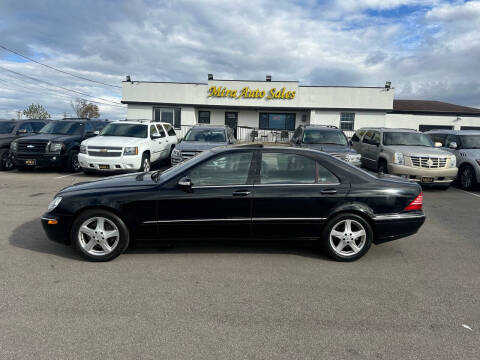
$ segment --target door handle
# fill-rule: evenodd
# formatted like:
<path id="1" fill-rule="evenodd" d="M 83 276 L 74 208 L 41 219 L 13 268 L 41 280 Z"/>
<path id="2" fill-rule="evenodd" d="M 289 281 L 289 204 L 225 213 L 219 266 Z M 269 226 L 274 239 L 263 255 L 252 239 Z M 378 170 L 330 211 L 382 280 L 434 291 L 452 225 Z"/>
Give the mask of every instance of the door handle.
<path id="1" fill-rule="evenodd" d="M 330 195 L 336 194 L 337 192 L 337 190 L 333 189 L 323 189 L 325 190 L 321 190 L 321 194 Z"/>
<path id="2" fill-rule="evenodd" d="M 246 196 L 250 194 L 251 192 L 247 190 L 237 190 L 232 193 L 233 196 Z"/>

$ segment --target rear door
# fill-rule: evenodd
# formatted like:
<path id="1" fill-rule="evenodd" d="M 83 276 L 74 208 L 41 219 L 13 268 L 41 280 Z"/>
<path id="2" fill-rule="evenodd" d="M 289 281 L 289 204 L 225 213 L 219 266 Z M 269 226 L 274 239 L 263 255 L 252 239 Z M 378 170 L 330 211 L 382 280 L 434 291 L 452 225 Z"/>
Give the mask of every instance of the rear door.
<path id="1" fill-rule="evenodd" d="M 323 225 L 331 210 L 339 200 L 344 198 L 349 190 L 351 184 L 343 183 L 330 171 L 315 159 L 307 156 L 289 152 L 281 152 L 273 150 L 263 150 L 259 162 L 260 171 L 255 181 L 252 217 L 252 235 L 259 238 L 288 238 L 319 237 Z"/>
<path id="2" fill-rule="evenodd" d="M 377 159 L 373 158 L 373 153 L 371 149 L 372 145 L 371 144 L 374 134 L 374 130 L 367 130 L 361 142 L 361 161 L 363 166 L 370 168 L 376 168 L 376 160 Z"/>
<path id="3" fill-rule="evenodd" d="M 150 145 L 151 156 L 151 161 L 153 162 L 158 161 L 162 157 L 162 153 L 164 149 L 166 138 L 165 132 L 160 125 L 157 129 L 157 125 L 154 124 L 150 124 L 150 139 L 149 139 L 151 146 Z"/>

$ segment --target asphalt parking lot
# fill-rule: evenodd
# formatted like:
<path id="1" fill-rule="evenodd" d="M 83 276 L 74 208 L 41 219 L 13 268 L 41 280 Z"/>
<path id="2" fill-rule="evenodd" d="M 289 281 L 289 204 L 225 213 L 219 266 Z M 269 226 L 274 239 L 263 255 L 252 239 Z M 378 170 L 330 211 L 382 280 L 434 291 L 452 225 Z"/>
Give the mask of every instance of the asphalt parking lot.
<path id="1" fill-rule="evenodd" d="M 168 247 L 161 243 L 140 244 L 110 263 L 88 263 L 79 258 L 71 248 L 48 241 L 38 220 L 58 189 L 80 181 L 95 180 L 95 176 L 44 171 L 32 173 L 0 172 L 0 295 L 0 359 L 112 358 L 176 359 L 480 359 L 480 241 L 478 224 L 480 219 L 480 191 L 466 192 L 453 187 L 446 191 L 425 189 L 426 223 L 416 236 L 373 247 L 365 257 L 354 263 L 337 263 L 326 258 L 310 243 L 281 243 L 229 241 L 181 243 Z"/>

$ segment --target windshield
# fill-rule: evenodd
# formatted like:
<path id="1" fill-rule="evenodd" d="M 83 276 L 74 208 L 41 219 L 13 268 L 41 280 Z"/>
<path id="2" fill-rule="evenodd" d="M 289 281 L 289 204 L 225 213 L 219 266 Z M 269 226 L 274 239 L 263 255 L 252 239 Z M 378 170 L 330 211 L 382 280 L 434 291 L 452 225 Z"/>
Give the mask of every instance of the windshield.
<path id="1" fill-rule="evenodd" d="M 222 129 L 211 129 L 191 128 L 187 133 L 183 141 L 191 141 L 212 142 L 225 142 L 225 131 Z"/>
<path id="2" fill-rule="evenodd" d="M 433 147 L 434 145 L 430 137 L 424 134 L 419 133 L 407 132 L 386 132 L 383 136 L 383 145 L 395 145 L 416 146 L 420 146 Z"/>
<path id="3" fill-rule="evenodd" d="M 10 133 L 12 132 L 14 127 L 14 123 L 10 122 L 0 122 L 0 134 L 5 134 Z"/>
<path id="4" fill-rule="evenodd" d="M 105 136 L 115 136 L 130 137 L 143 138 L 147 138 L 148 134 L 148 130 L 146 125 L 136 124 L 128 124 L 112 123 L 108 125 L 101 131 L 100 135 Z"/>
<path id="5" fill-rule="evenodd" d="M 307 129 L 304 134 L 303 143 L 308 144 L 336 144 L 346 146 L 347 144 L 347 140 L 343 132 L 339 131 L 325 130 L 313 130 Z"/>
<path id="6" fill-rule="evenodd" d="M 462 141 L 463 147 L 463 148 L 468 149 L 480 149 L 480 134 L 476 135 L 462 135 L 460 136 Z"/>
<path id="7" fill-rule="evenodd" d="M 77 122 L 55 121 L 53 121 L 44 126 L 38 133 L 45 134 L 50 134 L 71 135 L 81 135 L 83 132 L 83 123 Z"/>

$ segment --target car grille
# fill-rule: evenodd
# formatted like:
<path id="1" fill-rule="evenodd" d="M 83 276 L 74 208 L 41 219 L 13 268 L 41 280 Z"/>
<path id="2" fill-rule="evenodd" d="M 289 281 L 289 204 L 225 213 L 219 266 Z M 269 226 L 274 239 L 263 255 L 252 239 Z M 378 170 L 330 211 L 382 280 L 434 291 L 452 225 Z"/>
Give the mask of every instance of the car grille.
<path id="1" fill-rule="evenodd" d="M 411 156 L 412 165 L 415 167 L 428 168 L 442 168 L 446 167 L 447 158 L 443 157 L 439 157 L 419 156 Z"/>
<path id="2" fill-rule="evenodd" d="M 337 158 L 342 160 L 347 161 L 347 157 L 346 153 L 331 153 L 329 154 Z"/>
<path id="3" fill-rule="evenodd" d="M 182 151 L 182 158 L 187 159 L 191 158 L 195 156 L 201 152 L 195 151 Z"/>
<path id="4" fill-rule="evenodd" d="M 92 146 L 88 146 L 88 153 L 90 156 L 105 157 L 120 157 L 122 154 L 122 147 L 110 147 Z"/>
<path id="5" fill-rule="evenodd" d="M 28 142 L 19 142 L 18 145 L 18 152 L 27 153 L 43 153 L 47 150 L 46 149 L 47 142 L 35 142 L 32 141 Z"/>

